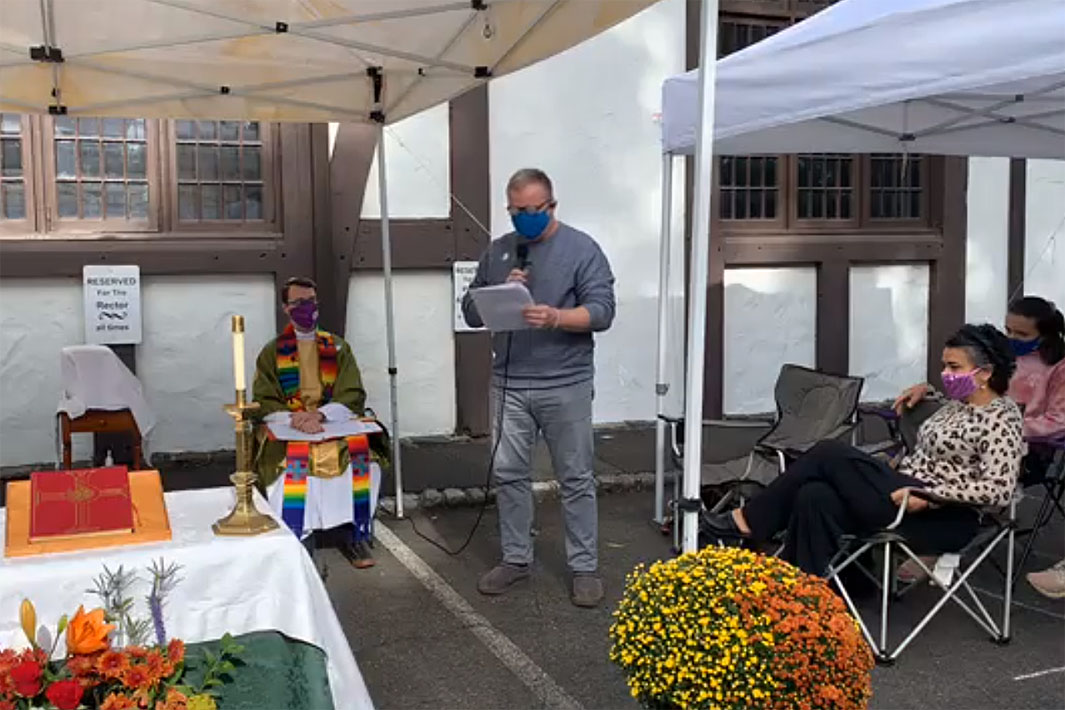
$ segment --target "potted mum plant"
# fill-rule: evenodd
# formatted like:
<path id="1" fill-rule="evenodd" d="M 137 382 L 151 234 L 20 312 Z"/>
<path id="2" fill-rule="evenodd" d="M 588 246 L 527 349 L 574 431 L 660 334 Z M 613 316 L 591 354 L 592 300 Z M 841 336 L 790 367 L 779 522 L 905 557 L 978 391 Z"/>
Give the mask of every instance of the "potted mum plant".
<path id="1" fill-rule="evenodd" d="M 637 567 L 628 577 L 625 592 L 609 632 L 613 643 L 609 658 L 625 672 L 631 695 L 647 708 L 710 708 L 726 710 L 857 710 L 866 707 L 871 696 L 870 672 L 875 662 L 854 620 L 824 582 L 780 560 L 740 549 L 711 547 L 673 559 Z"/>

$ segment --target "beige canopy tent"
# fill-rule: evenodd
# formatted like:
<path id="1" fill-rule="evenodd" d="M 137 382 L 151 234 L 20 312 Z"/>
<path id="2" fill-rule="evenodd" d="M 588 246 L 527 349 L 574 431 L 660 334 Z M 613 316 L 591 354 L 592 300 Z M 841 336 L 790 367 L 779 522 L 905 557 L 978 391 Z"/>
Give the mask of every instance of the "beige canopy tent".
<path id="1" fill-rule="evenodd" d="M 312 122 L 373 122 L 382 127 L 458 95 L 494 77 L 512 72 L 566 49 L 613 26 L 656 0 L 107 0 L 2 0 L 0 7 L 0 111 L 93 116 L 233 119 Z M 378 157 L 392 431 L 398 433 L 394 323 L 384 146 L 379 134 Z M 393 437 L 397 513 L 402 516 L 402 479 L 398 436 Z"/>

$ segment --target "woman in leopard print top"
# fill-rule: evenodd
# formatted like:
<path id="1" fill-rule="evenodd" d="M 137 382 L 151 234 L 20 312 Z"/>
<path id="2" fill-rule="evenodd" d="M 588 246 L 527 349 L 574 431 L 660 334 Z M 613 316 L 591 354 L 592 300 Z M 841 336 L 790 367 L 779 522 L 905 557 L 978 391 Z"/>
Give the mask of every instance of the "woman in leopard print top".
<path id="1" fill-rule="evenodd" d="M 899 471 L 922 482 L 928 491 L 940 498 L 966 503 L 1001 507 L 1007 505 L 1015 486 L 1020 467 L 1023 419 L 1019 407 L 1009 398 L 998 396 L 982 406 L 959 401 L 950 401 L 932 415 L 919 427 L 917 449 L 899 465 Z"/>
<path id="2" fill-rule="evenodd" d="M 823 441 L 814 447 L 743 508 L 703 517 L 700 533 L 705 541 L 739 537 L 767 541 L 783 530 L 788 531 L 781 556 L 809 573 L 824 576 L 844 534 L 861 535 L 883 528 L 895 518 L 907 489 L 924 489 L 937 500 L 936 504 L 918 496 L 907 496 L 907 513 L 899 529 L 916 553 L 937 555 L 958 550 L 970 541 L 978 529 L 978 512 L 974 506 L 1003 506 L 1008 503 L 1019 474 L 1023 452 L 1021 411 L 1004 395 L 1016 365 L 1007 338 L 991 325 L 966 326 L 948 340 L 943 352 L 945 393 L 952 401 L 922 423 L 915 452 L 896 469 L 840 441 Z"/>

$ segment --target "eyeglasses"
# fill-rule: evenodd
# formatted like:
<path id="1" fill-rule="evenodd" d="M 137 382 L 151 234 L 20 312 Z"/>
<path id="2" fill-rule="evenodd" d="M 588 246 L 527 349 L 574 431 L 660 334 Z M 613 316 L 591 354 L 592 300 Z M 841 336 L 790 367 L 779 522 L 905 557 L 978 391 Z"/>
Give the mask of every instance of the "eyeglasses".
<path id="1" fill-rule="evenodd" d="M 288 301 L 287 306 L 294 307 L 305 304 L 315 305 L 319 304 L 316 298 L 305 298 L 303 299 L 297 299 Z"/>
<path id="2" fill-rule="evenodd" d="M 552 199 L 545 202 L 537 206 L 517 207 L 508 205 L 507 211 L 512 217 L 520 213 L 529 214 L 534 214 L 542 212 L 546 209 L 556 206 L 556 202 Z"/>

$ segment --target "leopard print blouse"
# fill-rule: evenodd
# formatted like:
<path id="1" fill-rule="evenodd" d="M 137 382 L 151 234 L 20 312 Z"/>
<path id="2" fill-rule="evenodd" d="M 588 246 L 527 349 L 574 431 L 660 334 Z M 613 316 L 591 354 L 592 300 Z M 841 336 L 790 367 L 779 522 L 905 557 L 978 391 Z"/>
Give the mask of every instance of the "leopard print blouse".
<path id="1" fill-rule="evenodd" d="M 928 484 L 930 492 L 945 499 L 966 503 L 1001 507 L 1007 505 L 1019 475 L 1025 448 L 1022 436 L 1023 418 L 1018 406 L 1007 397 L 1000 397 L 982 407 L 951 400 L 928 418 L 919 429 L 916 450 L 900 464 L 899 470 Z"/>

